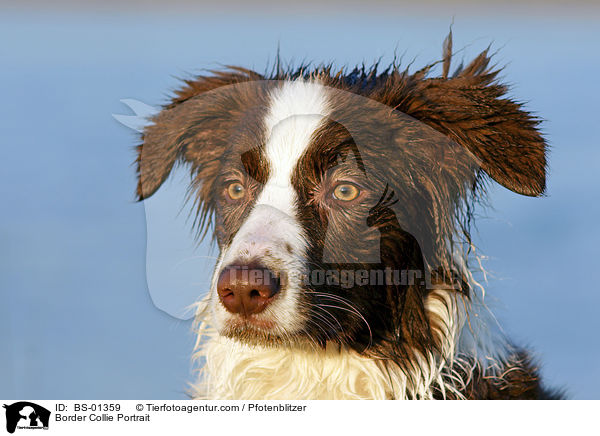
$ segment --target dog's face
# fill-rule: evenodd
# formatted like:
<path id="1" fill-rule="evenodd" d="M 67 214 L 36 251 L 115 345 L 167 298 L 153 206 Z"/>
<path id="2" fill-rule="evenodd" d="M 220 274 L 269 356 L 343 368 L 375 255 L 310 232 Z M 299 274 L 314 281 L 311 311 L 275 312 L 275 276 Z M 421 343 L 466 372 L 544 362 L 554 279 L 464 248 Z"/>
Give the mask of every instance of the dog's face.
<path id="1" fill-rule="evenodd" d="M 409 90 L 384 81 L 362 96 L 350 84 L 322 75 L 318 79 L 262 80 L 245 71 L 192 81 L 146 130 L 138 161 L 140 174 L 138 194 L 143 199 L 155 192 L 178 161 L 190 165 L 201 225 L 211 221 L 220 252 L 210 291 L 210 305 L 214 325 L 222 335 L 253 343 L 291 346 L 304 343 L 323 347 L 329 342 L 345 344 L 361 352 L 378 351 L 390 345 L 428 348 L 432 342 L 425 304 L 431 285 L 431 271 L 453 272 L 451 246 L 464 207 L 483 169 L 506 187 L 534 196 L 543 190 L 544 149 L 530 119 L 505 126 L 478 124 L 474 142 L 459 143 L 460 135 L 450 136 L 466 118 L 455 114 L 444 119 L 444 93 L 435 92 L 439 101 L 423 100 L 436 109 L 425 119 L 415 119 L 429 107 L 407 105 L 409 115 L 394 109 Z M 530 143 L 504 148 L 500 161 L 494 160 L 499 152 L 476 136 L 483 133 L 494 140 L 518 132 Z M 536 165 L 521 165 L 534 157 Z M 450 284 L 445 278 L 435 284 Z"/>

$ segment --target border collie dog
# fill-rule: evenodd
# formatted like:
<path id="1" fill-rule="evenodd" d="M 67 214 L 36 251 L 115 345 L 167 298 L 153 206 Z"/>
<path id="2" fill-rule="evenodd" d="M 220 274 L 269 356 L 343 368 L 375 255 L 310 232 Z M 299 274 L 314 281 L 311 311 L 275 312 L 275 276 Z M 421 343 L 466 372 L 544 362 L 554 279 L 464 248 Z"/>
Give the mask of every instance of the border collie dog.
<path id="1" fill-rule="evenodd" d="M 556 399 L 562 395 L 542 386 L 537 369 L 527 352 L 505 339 L 483 302 L 477 256 L 468 233 L 474 208 L 485 200 L 485 184 L 492 180 L 519 194 L 538 197 L 545 191 L 546 145 L 537 128 L 539 121 L 506 95 L 508 89 L 500 83 L 487 51 L 450 73 L 452 53 L 451 33 L 445 41 L 442 60 L 412 73 L 394 63 L 383 72 L 376 67 L 335 70 L 330 66 L 291 68 L 263 74 L 235 66 L 187 81 L 144 130 L 137 160 L 139 200 L 152 196 L 178 164 L 190 170 L 189 194 L 194 203 L 199 238 L 210 234 L 219 251 L 209 293 L 197 308 L 198 343 L 195 356 L 201 368 L 192 392 L 194 398 L 227 399 Z M 441 70 L 439 77 L 432 74 L 436 64 Z"/>

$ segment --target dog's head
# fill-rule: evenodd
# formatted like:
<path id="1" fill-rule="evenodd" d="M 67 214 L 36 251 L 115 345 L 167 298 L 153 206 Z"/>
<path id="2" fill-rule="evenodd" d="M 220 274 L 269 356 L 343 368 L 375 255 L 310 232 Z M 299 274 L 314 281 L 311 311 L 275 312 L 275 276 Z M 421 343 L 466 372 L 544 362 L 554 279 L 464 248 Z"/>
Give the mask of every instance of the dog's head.
<path id="1" fill-rule="evenodd" d="M 489 59 L 486 52 L 448 78 L 449 54 L 441 77 L 428 78 L 429 67 L 413 74 L 393 68 L 385 72 L 356 70 L 348 74 L 334 74 L 327 68 L 266 77 L 245 69 L 234 69 L 189 81 L 144 131 L 138 158 L 139 182 L 137 192 L 140 199 L 148 198 L 161 186 L 177 163 L 188 166 L 192 174 L 190 193 L 197 203 L 199 228 L 204 229 L 211 223 L 220 252 L 212 283 L 210 306 L 214 325 L 222 335 L 253 343 L 285 345 L 341 343 L 364 353 L 399 354 L 436 345 L 424 304 L 432 288 L 451 285 L 458 293 L 468 293 L 468 285 L 453 262 L 455 241 L 468 227 L 470 203 L 476 196 L 486 175 L 515 192 L 532 196 L 540 195 L 545 189 L 545 143 L 536 129 L 537 121 L 514 102 L 503 97 L 507 89 L 495 81 L 496 72 L 489 70 Z"/>

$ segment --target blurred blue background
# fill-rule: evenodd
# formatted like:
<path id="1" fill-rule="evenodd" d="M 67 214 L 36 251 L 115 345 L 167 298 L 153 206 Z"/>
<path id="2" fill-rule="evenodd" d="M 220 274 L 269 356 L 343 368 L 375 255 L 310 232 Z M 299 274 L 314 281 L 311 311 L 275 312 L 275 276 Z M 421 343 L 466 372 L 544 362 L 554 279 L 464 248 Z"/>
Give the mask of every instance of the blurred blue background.
<path id="1" fill-rule="evenodd" d="M 571 399 L 600 398 L 600 296 L 596 279 L 600 234 L 598 229 L 600 150 L 598 146 L 600 43 L 598 9 L 546 9 L 542 3 L 525 8 L 401 8 L 386 3 L 379 7 L 317 7 L 288 11 L 267 6 L 246 11 L 239 6 L 226 10 L 191 8 L 145 10 L 139 5 L 117 12 L 105 8 L 40 10 L 33 7 L 2 7 L 0 15 L 0 229 L 0 398 L 69 399 L 185 398 L 186 383 L 192 380 L 190 357 L 194 341 L 190 322 L 179 321 L 154 307 L 148 293 L 145 274 L 146 225 L 143 204 L 134 202 L 134 148 L 138 136 L 112 118 L 111 114 L 128 112 L 118 100 L 130 97 L 154 105 L 165 103 L 167 93 L 177 87 L 177 79 L 228 63 L 263 70 L 276 53 L 278 42 L 285 60 L 333 61 L 340 66 L 391 60 L 395 50 L 416 67 L 440 58 L 442 43 L 453 21 L 455 51 L 468 60 L 491 43 L 505 80 L 513 86 L 510 93 L 547 121 L 542 126 L 552 148 L 547 198 L 524 198 L 496 186 L 491 191 L 494 208 L 479 218 L 476 242 L 489 259 L 488 303 L 513 341 L 534 349 L 547 384 L 565 388 Z"/>

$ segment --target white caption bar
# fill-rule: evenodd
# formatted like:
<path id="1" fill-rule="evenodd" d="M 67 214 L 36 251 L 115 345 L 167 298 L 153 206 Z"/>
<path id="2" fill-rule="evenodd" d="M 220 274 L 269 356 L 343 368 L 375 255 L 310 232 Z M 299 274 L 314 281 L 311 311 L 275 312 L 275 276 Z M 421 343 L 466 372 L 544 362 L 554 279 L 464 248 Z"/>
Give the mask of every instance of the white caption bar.
<path id="1" fill-rule="evenodd" d="M 35 435 L 107 435 L 134 434 L 153 435 L 178 434 L 232 435 L 239 434 L 282 435 L 297 434 L 311 436 L 316 432 L 334 436 L 350 434 L 376 435 L 466 435 L 470 434 L 501 435 L 542 434 L 600 434 L 597 419 L 600 401 L 541 401 L 489 402 L 478 401 L 428 402 L 385 402 L 379 401 L 357 402 L 311 401 L 77 401 L 0 400 L 4 406 L 0 423 L 4 428 L 0 432 L 8 431 L 20 436 Z M 44 430 L 41 434 L 33 430 Z"/>

